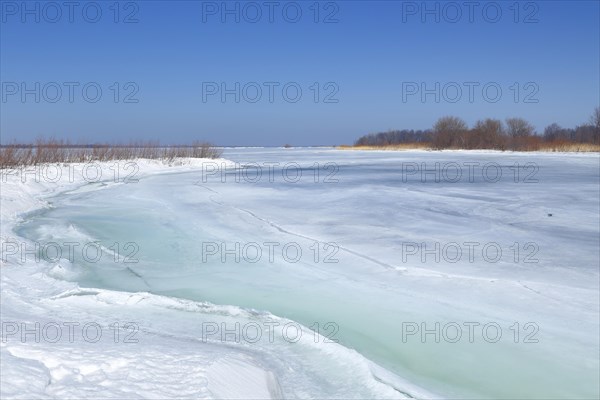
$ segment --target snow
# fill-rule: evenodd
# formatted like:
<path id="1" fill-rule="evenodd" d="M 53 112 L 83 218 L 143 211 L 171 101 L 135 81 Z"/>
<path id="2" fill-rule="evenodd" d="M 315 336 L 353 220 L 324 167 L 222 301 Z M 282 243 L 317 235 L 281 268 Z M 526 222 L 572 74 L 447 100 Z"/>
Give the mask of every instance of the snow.
<path id="1" fill-rule="evenodd" d="M 3 253 L 1 271 L 2 316 L 1 369 L 1 398 L 8 398 L 194 398 L 265 398 L 334 396 L 404 398 L 398 391 L 374 378 L 372 370 L 378 367 L 354 351 L 333 343 L 314 342 L 313 338 L 323 338 L 297 323 L 304 337 L 294 345 L 282 340 L 282 326 L 291 321 L 263 312 L 232 306 L 217 306 L 206 302 L 190 301 L 143 292 L 132 293 L 80 287 L 75 281 L 81 274 L 81 268 L 63 257 L 57 262 L 46 262 L 13 250 L 8 243 L 34 245 L 31 241 L 16 235 L 14 229 L 36 213 L 54 208 L 51 198 L 71 194 L 94 194 L 125 184 L 114 180 L 115 162 L 97 163 L 106 179 L 86 181 L 82 172 L 84 164 L 61 166 L 61 179 L 51 182 L 39 176 L 40 167 L 2 172 L 0 230 Z M 202 169 L 203 162 L 232 169 L 235 165 L 227 160 L 182 160 L 170 165 L 151 160 L 135 160 L 139 170 L 135 177 L 141 179 Z M 251 345 L 238 337 L 205 337 L 205 324 L 234 326 L 239 322 L 273 328 L 278 341 L 272 344 L 267 334 Z M 91 238 L 71 225 L 62 231 L 47 230 L 48 238 L 64 235 L 83 241 Z M 326 362 L 322 359 L 324 351 L 336 358 Z M 325 378 L 320 373 L 329 369 L 338 371 Z M 325 379 L 334 379 L 323 388 L 318 385 Z M 123 169 L 127 162 L 119 162 L 119 168 Z M 323 371 L 315 370 L 313 365 L 319 365 Z"/>
<path id="2" fill-rule="evenodd" d="M 138 159 L 137 183 L 122 182 L 131 170 L 119 164 L 123 179 L 113 179 L 115 164 L 101 163 L 103 181 L 82 179 L 83 165 L 65 166 L 57 183 L 2 171 L 0 237 L 4 252 L 1 273 L 3 339 L 0 348 L 2 364 L 1 398 L 105 397 L 110 398 L 435 398 L 598 398 L 600 187 L 598 154 L 580 154 L 443 151 L 392 152 L 254 148 L 225 150 L 226 160 L 180 160 L 172 165 Z M 98 242 L 107 257 L 94 264 L 81 259 L 35 260 L 8 246 L 13 243 Z M 437 324 L 463 327 L 463 338 L 456 343 L 408 334 L 405 328 L 432 328 Z M 232 250 L 234 242 L 262 247 L 260 262 L 237 260 L 221 251 L 207 257 L 207 243 Z M 463 166 L 461 180 L 436 182 L 410 168 L 436 169 L 436 164 Z M 460 243 L 464 258 L 455 263 L 410 246 L 424 244 L 431 250 L 435 244 Z M 504 256 L 496 263 L 485 259 L 480 249 L 491 242 L 500 247 Z M 481 339 L 484 324 L 497 324 L 503 335 L 496 343 Z M 500 166 L 504 176 L 497 182 L 482 178 L 482 165 Z M 280 250 L 292 242 L 303 251 L 300 260 L 292 263 Z M 137 244 L 136 263 L 113 262 L 113 258 L 127 255 L 126 243 Z M 102 336 L 95 342 L 82 338 L 85 323 L 93 334 L 98 325 Z M 37 321 L 43 328 L 38 341 L 34 332 L 22 339 L 23 325 L 31 330 Z M 473 261 L 469 261 L 465 242 L 479 242 Z M 335 262 L 325 262 L 330 250 L 322 244 L 336 244 Z M 54 323 L 63 326 L 61 339 L 52 344 Z M 472 343 L 464 323 L 478 323 Z M 271 261 L 265 243 L 279 243 Z M 477 164 L 473 181 L 468 179 L 466 166 Z M 72 341 L 64 324 L 76 324 Z M 297 342 L 290 340 L 288 332 L 302 332 Z M 262 333 L 256 341 L 252 333 L 258 326 Z M 316 263 L 314 243 L 321 245 Z M 538 342 L 523 342 L 530 333 Z M 299 166 L 304 175 L 294 181 Z M 515 179 L 514 164 L 521 165 Z M 523 262 L 531 254 L 536 262 Z"/>

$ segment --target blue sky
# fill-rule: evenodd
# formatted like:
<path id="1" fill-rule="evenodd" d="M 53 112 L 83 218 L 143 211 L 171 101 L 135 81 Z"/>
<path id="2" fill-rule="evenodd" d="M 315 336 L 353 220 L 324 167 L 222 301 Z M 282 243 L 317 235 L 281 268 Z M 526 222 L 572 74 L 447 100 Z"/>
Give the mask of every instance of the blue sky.
<path id="1" fill-rule="evenodd" d="M 568 128 L 585 122 L 600 103 L 600 9 L 598 1 L 477 2 L 471 17 L 467 2 L 426 2 L 427 14 L 422 2 L 391 1 L 289 2 L 226 2 L 231 13 L 223 15 L 223 2 L 182 1 L 178 2 L 148 1 L 129 2 L 81 1 L 72 11 L 62 3 L 2 1 L 0 67 L 2 87 L 0 130 L 2 142 L 31 140 L 41 135 L 86 142 L 158 139 L 163 143 L 184 143 L 201 138 L 222 145 L 321 145 L 351 143 L 362 134 L 391 129 L 427 129 L 443 115 L 458 115 L 471 124 L 485 116 L 502 119 L 514 116 L 526 118 L 540 130 L 554 121 Z"/>

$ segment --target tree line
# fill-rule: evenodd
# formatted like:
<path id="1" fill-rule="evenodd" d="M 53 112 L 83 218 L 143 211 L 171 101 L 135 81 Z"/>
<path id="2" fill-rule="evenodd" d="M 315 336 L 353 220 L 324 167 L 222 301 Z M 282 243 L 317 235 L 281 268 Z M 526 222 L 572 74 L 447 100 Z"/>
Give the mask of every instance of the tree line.
<path id="1" fill-rule="evenodd" d="M 355 141 L 354 146 L 389 146 L 405 144 L 425 144 L 434 149 L 488 149 L 526 151 L 540 150 L 546 148 L 560 149 L 575 145 L 583 145 L 600 146 L 600 107 L 595 109 L 588 122 L 573 128 L 563 128 L 555 123 L 547 126 L 541 134 L 536 131 L 535 127 L 523 118 L 508 118 L 504 121 L 490 118 L 479 120 L 470 129 L 465 121 L 458 117 L 452 116 L 446 116 L 437 120 L 432 129 L 422 130 L 392 130 L 385 132 L 367 134 Z"/>

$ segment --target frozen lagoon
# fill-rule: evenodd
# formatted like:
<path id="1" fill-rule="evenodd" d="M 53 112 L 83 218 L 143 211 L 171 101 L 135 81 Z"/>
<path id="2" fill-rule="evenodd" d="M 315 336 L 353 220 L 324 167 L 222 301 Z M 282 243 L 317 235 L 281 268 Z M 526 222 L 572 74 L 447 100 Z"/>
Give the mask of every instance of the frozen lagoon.
<path id="1" fill-rule="evenodd" d="M 137 183 L 96 182 L 51 186 L 56 193 L 44 196 L 52 205 L 9 222 L 16 232 L 2 231 L 4 243 L 15 239 L 62 245 L 63 260 L 35 261 L 7 247 L 2 270 L 2 397 L 29 392 L 50 397 L 79 396 L 101 387 L 103 397 L 133 396 L 148 397 L 315 397 L 582 398 L 598 398 L 600 198 L 598 154 L 466 152 L 364 152 L 323 149 L 229 149 L 222 157 L 246 167 L 242 170 L 219 160 L 202 166 L 141 174 Z M 62 338 L 58 342 L 22 340 L 11 322 L 30 324 L 72 321 L 98 322 L 107 332 L 99 343 Z M 100 243 L 106 256 L 93 263 L 78 250 L 70 263 L 65 243 Z M 137 343 L 116 342 L 109 325 L 117 321 L 138 327 Z M 20 184 L 2 182 L 3 225 L 14 216 L 5 213 L 19 197 L 9 197 Z"/>

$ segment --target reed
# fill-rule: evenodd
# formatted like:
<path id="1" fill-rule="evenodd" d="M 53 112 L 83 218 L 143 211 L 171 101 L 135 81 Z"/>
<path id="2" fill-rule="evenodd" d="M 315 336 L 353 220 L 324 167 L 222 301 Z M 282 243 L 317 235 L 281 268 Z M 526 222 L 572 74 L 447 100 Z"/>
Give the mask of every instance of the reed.
<path id="1" fill-rule="evenodd" d="M 157 142 L 135 142 L 127 145 L 109 144 L 75 145 L 58 139 L 39 139 L 31 144 L 12 144 L 0 146 L 0 168 L 9 168 L 29 166 L 51 163 L 63 163 L 143 159 L 156 159 L 170 161 L 180 158 L 208 158 L 213 159 L 221 156 L 222 150 L 215 147 L 209 143 L 196 141 L 190 145 L 162 146 Z"/>

